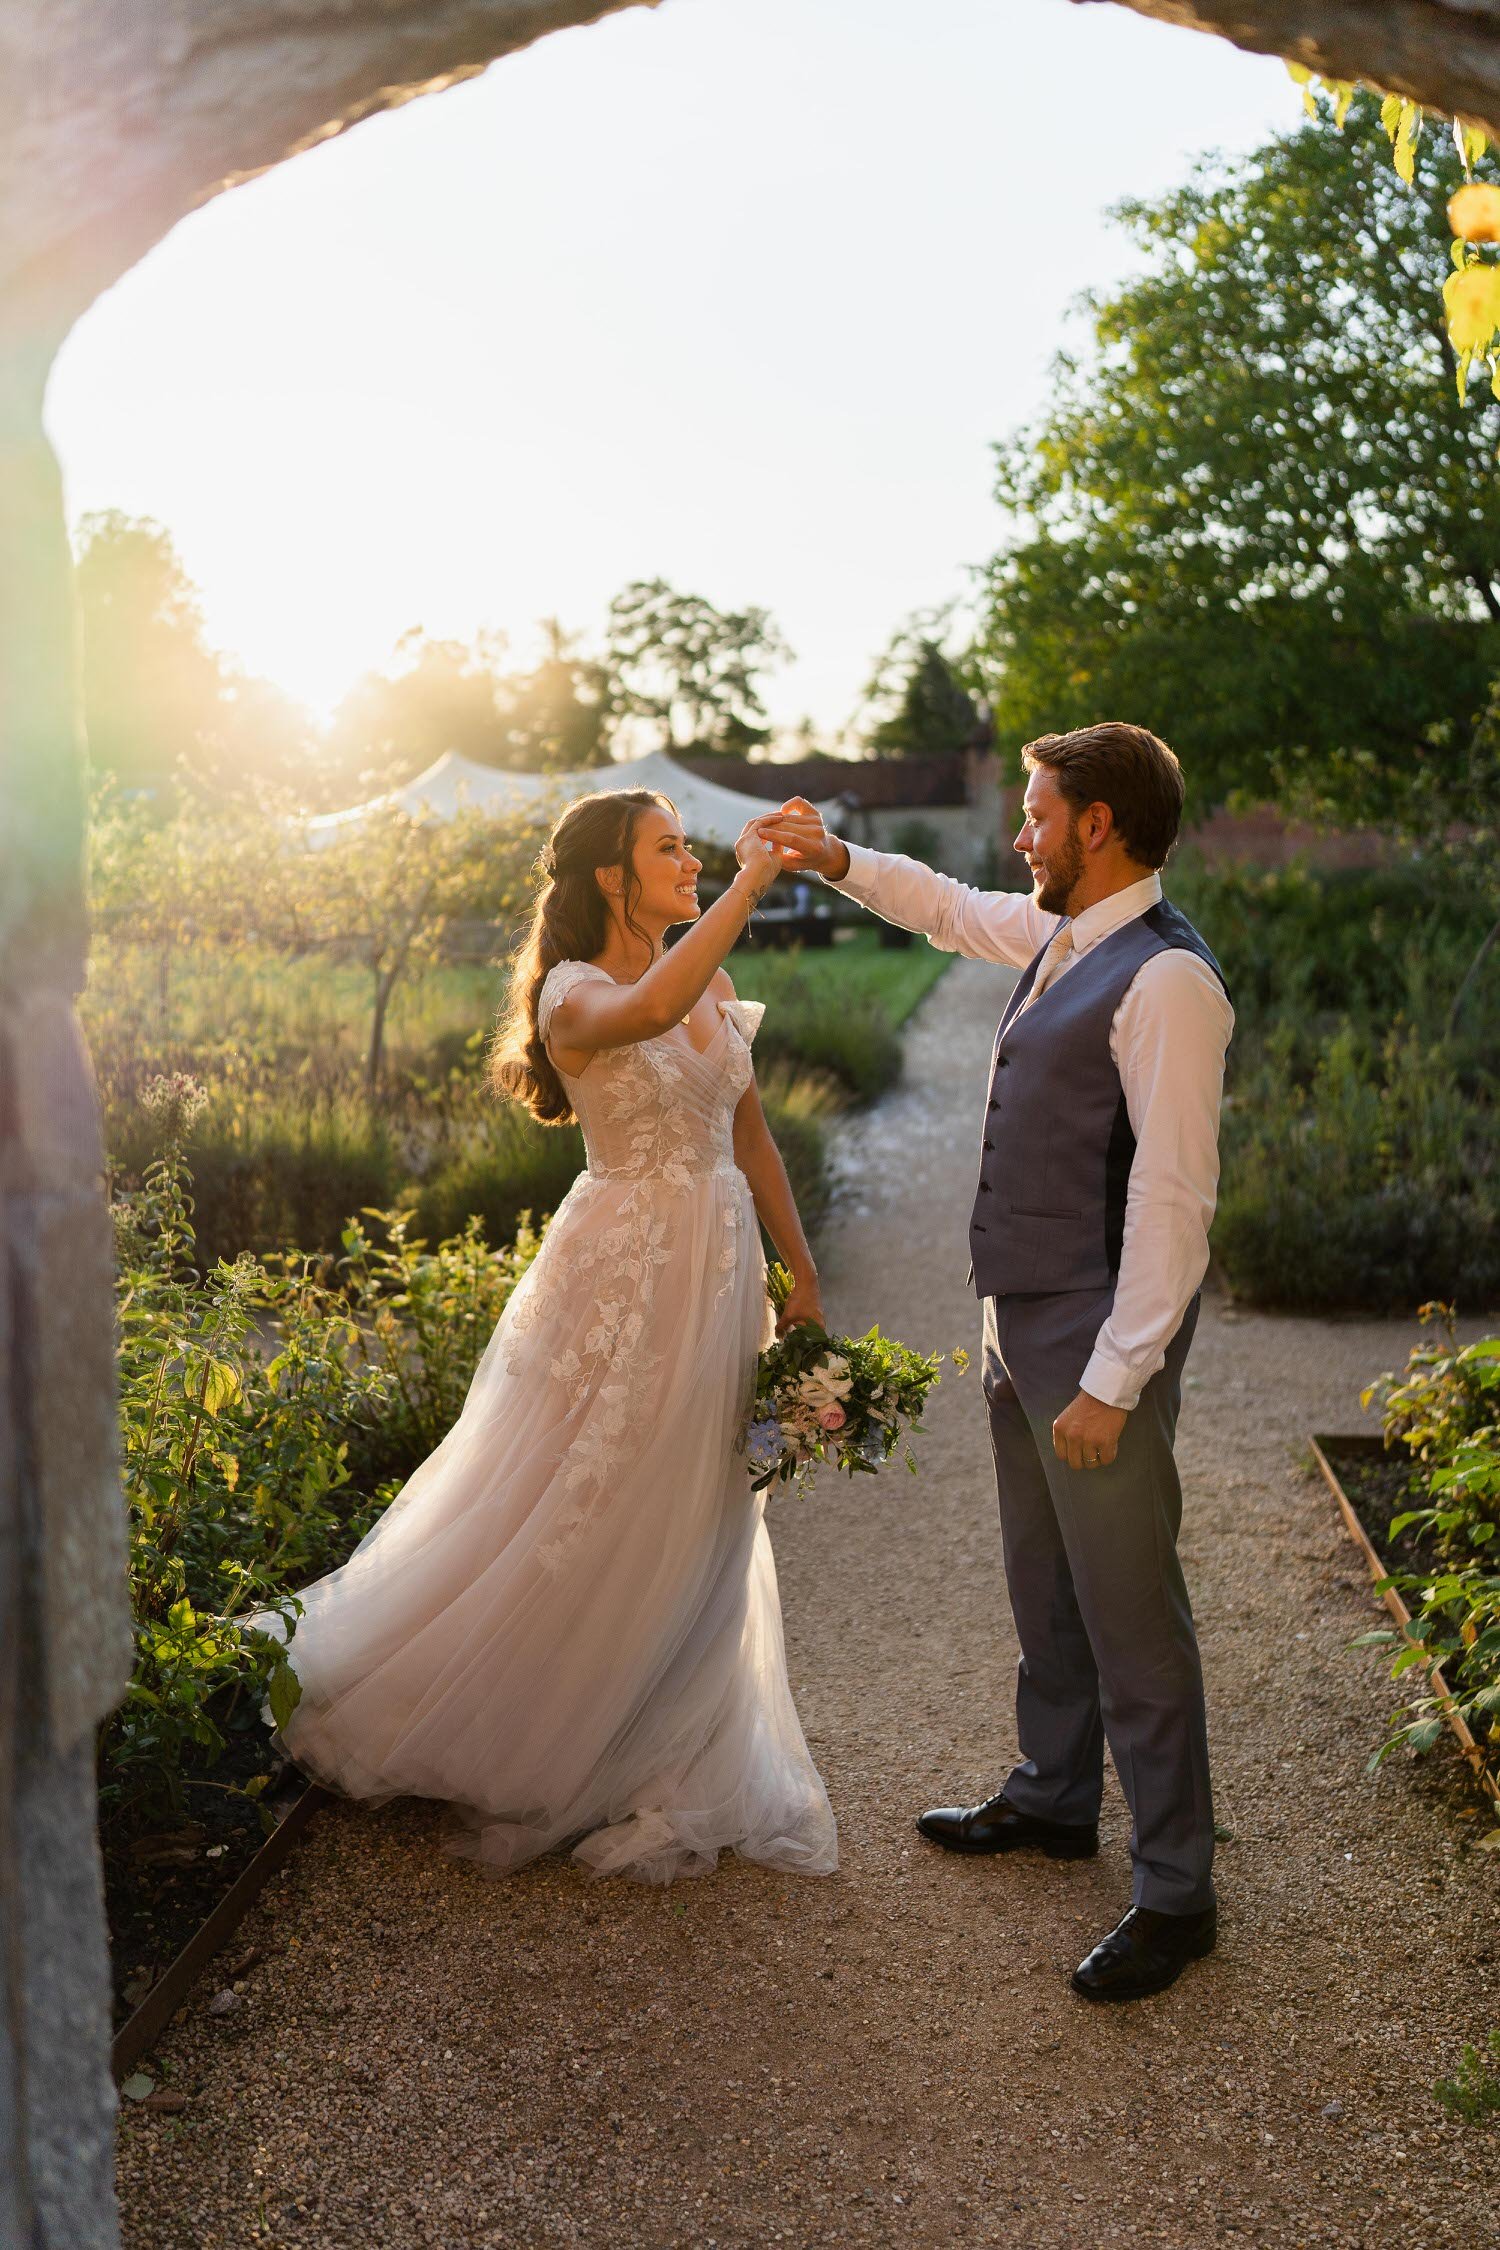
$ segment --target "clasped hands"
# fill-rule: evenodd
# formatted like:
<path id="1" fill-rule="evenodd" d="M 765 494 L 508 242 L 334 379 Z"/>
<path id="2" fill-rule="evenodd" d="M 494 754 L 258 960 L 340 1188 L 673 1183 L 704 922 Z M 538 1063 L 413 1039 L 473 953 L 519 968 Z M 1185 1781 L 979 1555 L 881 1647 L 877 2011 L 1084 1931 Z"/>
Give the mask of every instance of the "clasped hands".
<path id="1" fill-rule="evenodd" d="M 734 848 L 741 867 L 764 889 L 787 867 L 822 874 L 841 872 L 843 865 L 843 846 L 830 836 L 816 808 L 806 799 L 791 798 L 780 807 L 747 821 Z"/>

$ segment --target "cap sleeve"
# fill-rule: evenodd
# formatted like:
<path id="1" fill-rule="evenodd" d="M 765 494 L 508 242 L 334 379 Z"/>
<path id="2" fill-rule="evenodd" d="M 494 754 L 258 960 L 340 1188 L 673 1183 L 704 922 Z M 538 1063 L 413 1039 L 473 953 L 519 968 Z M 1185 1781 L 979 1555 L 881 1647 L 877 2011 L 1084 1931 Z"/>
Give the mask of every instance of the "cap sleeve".
<path id="1" fill-rule="evenodd" d="M 721 1000 L 718 1004 L 720 1010 L 737 1028 L 748 1046 L 752 1044 L 765 1012 L 765 1004 L 735 999 L 731 1000 Z"/>
<path id="2" fill-rule="evenodd" d="M 591 963 L 571 960 L 556 963 L 544 980 L 539 998 L 537 1016 L 538 1032 L 543 1044 L 549 1039 L 553 1017 L 558 1006 L 580 983 L 600 979 L 611 981 L 606 971 Z"/>

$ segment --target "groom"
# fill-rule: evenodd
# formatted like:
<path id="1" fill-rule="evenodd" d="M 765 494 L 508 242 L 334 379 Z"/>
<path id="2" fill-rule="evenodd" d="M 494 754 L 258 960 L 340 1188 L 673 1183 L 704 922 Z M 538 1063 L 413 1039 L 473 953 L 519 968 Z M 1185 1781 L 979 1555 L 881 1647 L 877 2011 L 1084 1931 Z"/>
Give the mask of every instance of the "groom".
<path id="1" fill-rule="evenodd" d="M 1130 2000 L 1162 1989 L 1215 1944 L 1214 1831 L 1200 1658 L 1176 1544 L 1182 1505 L 1173 1447 L 1184 1363 L 1195 1327 L 1218 1177 L 1217 1130 L 1232 1011 L 1217 962 L 1191 923 L 1163 898 L 1159 872 L 1177 839 L 1185 788 L 1176 756 L 1146 729 L 1113 721 L 1029 744 L 1023 824 L 1014 842 L 1032 873 L 1032 893 L 979 891 L 911 860 L 840 842 L 802 798 L 759 825 L 837 889 L 949 951 L 1024 966 L 996 1039 L 970 1234 L 973 1282 L 984 1303 L 984 1371 L 1008 1588 L 1021 1649 L 1016 1713 L 1021 1757 L 998 1794 L 978 1805 L 927 1810 L 916 1824 L 930 1842 L 966 1854 L 1038 1849 L 1054 1860 L 1095 1855 L 1105 1739 L 1132 1813 L 1133 1906 L 1072 1974 L 1073 1988 L 1090 1999 Z"/>

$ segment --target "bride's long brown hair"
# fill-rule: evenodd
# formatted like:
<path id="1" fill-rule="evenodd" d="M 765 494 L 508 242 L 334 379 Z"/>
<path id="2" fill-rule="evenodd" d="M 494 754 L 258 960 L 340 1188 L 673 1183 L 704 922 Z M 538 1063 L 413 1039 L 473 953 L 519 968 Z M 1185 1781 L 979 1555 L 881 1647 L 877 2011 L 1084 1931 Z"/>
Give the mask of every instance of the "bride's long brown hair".
<path id="1" fill-rule="evenodd" d="M 537 1012 L 542 985 L 551 968 L 563 960 L 590 960 L 604 948 L 610 929 L 609 911 L 595 871 L 618 866 L 624 870 L 622 909 L 626 926 L 636 937 L 647 938 L 630 913 L 640 886 L 632 864 L 635 836 L 643 811 L 657 808 L 678 819 L 677 809 L 666 796 L 643 788 L 593 794 L 574 801 L 562 813 L 535 865 L 540 886 L 531 922 L 515 952 L 508 997 L 490 1045 L 487 1079 L 494 1092 L 522 1103 L 541 1123 L 562 1125 L 574 1121 L 571 1100 L 539 1037 Z"/>

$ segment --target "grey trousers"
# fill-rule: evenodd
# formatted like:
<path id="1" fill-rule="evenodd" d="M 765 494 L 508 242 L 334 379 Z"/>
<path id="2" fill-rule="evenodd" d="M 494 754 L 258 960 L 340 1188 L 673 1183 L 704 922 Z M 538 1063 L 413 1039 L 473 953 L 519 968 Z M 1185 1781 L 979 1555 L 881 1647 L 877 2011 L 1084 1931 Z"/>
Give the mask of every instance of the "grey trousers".
<path id="1" fill-rule="evenodd" d="M 1159 1370 L 1128 1417 L 1114 1464 L 1073 1471 L 1052 1451 L 1051 1422 L 1075 1395 L 1112 1294 L 1076 1293 L 985 1300 L 983 1361 L 1009 1596 L 1021 1648 L 1016 1696 L 1020 1760 L 1003 1786 L 1007 1800 L 1020 1810 L 1066 1823 L 1089 1824 L 1099 1816 L 1105 1740 L 1132 1814 L 1133 1903 L 1168 1912 L 1193 1913 L 1212 1905 L 1213 1816 L 1201 1666 L 1189 1600 L 1176 1548 L 1182 1501 L 1173 1450 L 1182 1374 L 1200 1308 L 1195 1296 Z"/>

